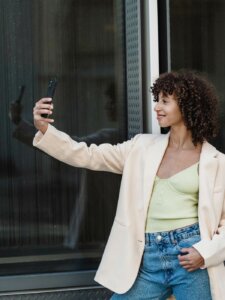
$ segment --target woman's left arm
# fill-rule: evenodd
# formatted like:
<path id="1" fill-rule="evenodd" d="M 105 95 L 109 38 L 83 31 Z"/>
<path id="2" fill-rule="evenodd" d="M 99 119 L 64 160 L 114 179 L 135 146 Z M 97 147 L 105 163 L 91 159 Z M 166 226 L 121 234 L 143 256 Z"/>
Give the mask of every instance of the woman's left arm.
<path id="1" fill-rule="evenodd" d="M 220 222 L 218 229 L 213 236 L 212 239 L 207 239 L 209 240 L 204 239 L 189 248 L 184 248 L 180 251 L 184 253 L 178 256 L 179 261 L 182 266 L 188 271 L 194 271 L 200 268 L 206 268 L 212 266 L 217 265 L 225 261 L 225 198 L 224 196 L 223 207 Z"/>
<path id="2" fill-rule="evenodd" d="M 192 246 L 201 254 L 201 255 L 204 259 L 204 263 L 205 267 L 208 267 L 216 265 L 222 263 L 225 259 L 225 190 L 221 196 L 222 197 L 223 197 L 220 221 L 217 229 L 214 233 L 212 238 L 210 239 L 203 239 L 199 242 Z"/>

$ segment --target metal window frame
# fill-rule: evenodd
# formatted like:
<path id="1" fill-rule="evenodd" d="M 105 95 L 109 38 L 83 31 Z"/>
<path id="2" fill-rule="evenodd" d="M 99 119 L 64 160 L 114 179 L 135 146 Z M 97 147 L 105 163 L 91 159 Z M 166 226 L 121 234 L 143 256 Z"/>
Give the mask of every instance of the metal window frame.
<path id="1" fill-rule="evenodd" d="M 142 45 L 141 26 L 142 28 L 141 19 L 141 0 L 125 0 L 125 17 L 126 49 L 126 78 L 127 100 L 127 114 L 128 138 L 131 138 L 135 135 L 143 131 L 143 110 L 142 87 Z"/>
<path id="2" fill-rule="evenodd" d="M 0 296 L 13 293 L 16 294 L 20 292 L 26 293 L 30 293 L 35 290 L 39 290 L 58 289 L 77 287 L 81 288 L 84 287 L 93 287 L 100 286 L 94 281 L 94 277 L 96 272 L 94 269 L 90 271 L 71 272 L 49 273 L 33 274 L 21 275 L 1 276 L 0 287 Z"/>
<path id="3" fill-rule="evenodd" d="M 169 1 L 171 0 L 158 0 L 158 14 L 159 34 L 159 65 L 160 73 L 168 72 L 171 71 L 171 51 L 170 30 L 170 8 Z"/>
<path id="4" fill-rule="evenodd" d="M 154 108 L 153 98 L 151 93 L 150 88 L 159 75 L 159 41 L 158 18 L 158 0 L 143 0 L 143 8 L 144 16 L 143 14 L 144 24 L 144 40 L 143 44 L 145 61 L 144 72 L 145 81 L 143 85 L 143 93 L 145 97 L 145 108 L 144 112 L 145 126 L 145 131 L 149 133 L 160 133 L 160 128 L 156 119 Z"/>

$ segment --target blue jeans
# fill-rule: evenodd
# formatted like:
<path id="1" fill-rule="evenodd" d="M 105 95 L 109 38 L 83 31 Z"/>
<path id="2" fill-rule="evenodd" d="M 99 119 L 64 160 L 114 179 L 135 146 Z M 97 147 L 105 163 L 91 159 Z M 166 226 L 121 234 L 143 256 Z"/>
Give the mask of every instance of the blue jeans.
<path id="1" fill-rule="evenodd" d="M 173 294 L 177 300 L 212 300 L 207 269 L 199 269 L 190 273 L 179 264 L 178 256 L 182 248 L 190 247 L 200 240 L 200 233 L 198 223 L 171 231 L 155 233 L 145 233 L 145 248 L 139 272 L 135 282 L 129 291 L 124 294 L 113 294 L 111 300 L 123 300 L 127 299 L 132 300 L 142 300 L 146 299 L 151 300 L 162 300 L 166 299 Z"/>

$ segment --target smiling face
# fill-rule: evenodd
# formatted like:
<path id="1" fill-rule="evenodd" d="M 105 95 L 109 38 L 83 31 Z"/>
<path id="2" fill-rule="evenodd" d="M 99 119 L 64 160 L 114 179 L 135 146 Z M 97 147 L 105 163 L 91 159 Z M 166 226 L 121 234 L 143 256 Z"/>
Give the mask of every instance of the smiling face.
<path id="1" fill-rule="evenodd" d="M 154 109 L 157 114 L 157 119 L 160 127 L 168 127 L 184 125 L 184 123 L 182 115 L 176 99 L 174 95 L 166 95 L 161 92 L 160 92 L 158 97 L 159 101 L 155 105 Z"/>

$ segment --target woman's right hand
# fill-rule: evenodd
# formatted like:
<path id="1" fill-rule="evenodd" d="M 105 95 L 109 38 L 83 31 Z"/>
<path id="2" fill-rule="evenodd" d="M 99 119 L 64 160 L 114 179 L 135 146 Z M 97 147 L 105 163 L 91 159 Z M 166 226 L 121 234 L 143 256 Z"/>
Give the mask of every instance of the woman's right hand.
<path id="1" fill-rule="evenodd" d="M 51 115 L 52 113 L 53 108 L 53 104 L 51 103 L 52 99 L 50 98 L 43 98 L 36 102 L 34 109 L 33 107 L 34 126 L 44 134 L 46 131 L 48 127 L 48 123 L 53 123 L 54 121 L 54 120 L 49 118 L 45 118 L 40 115 L 44 114 Z"/>

